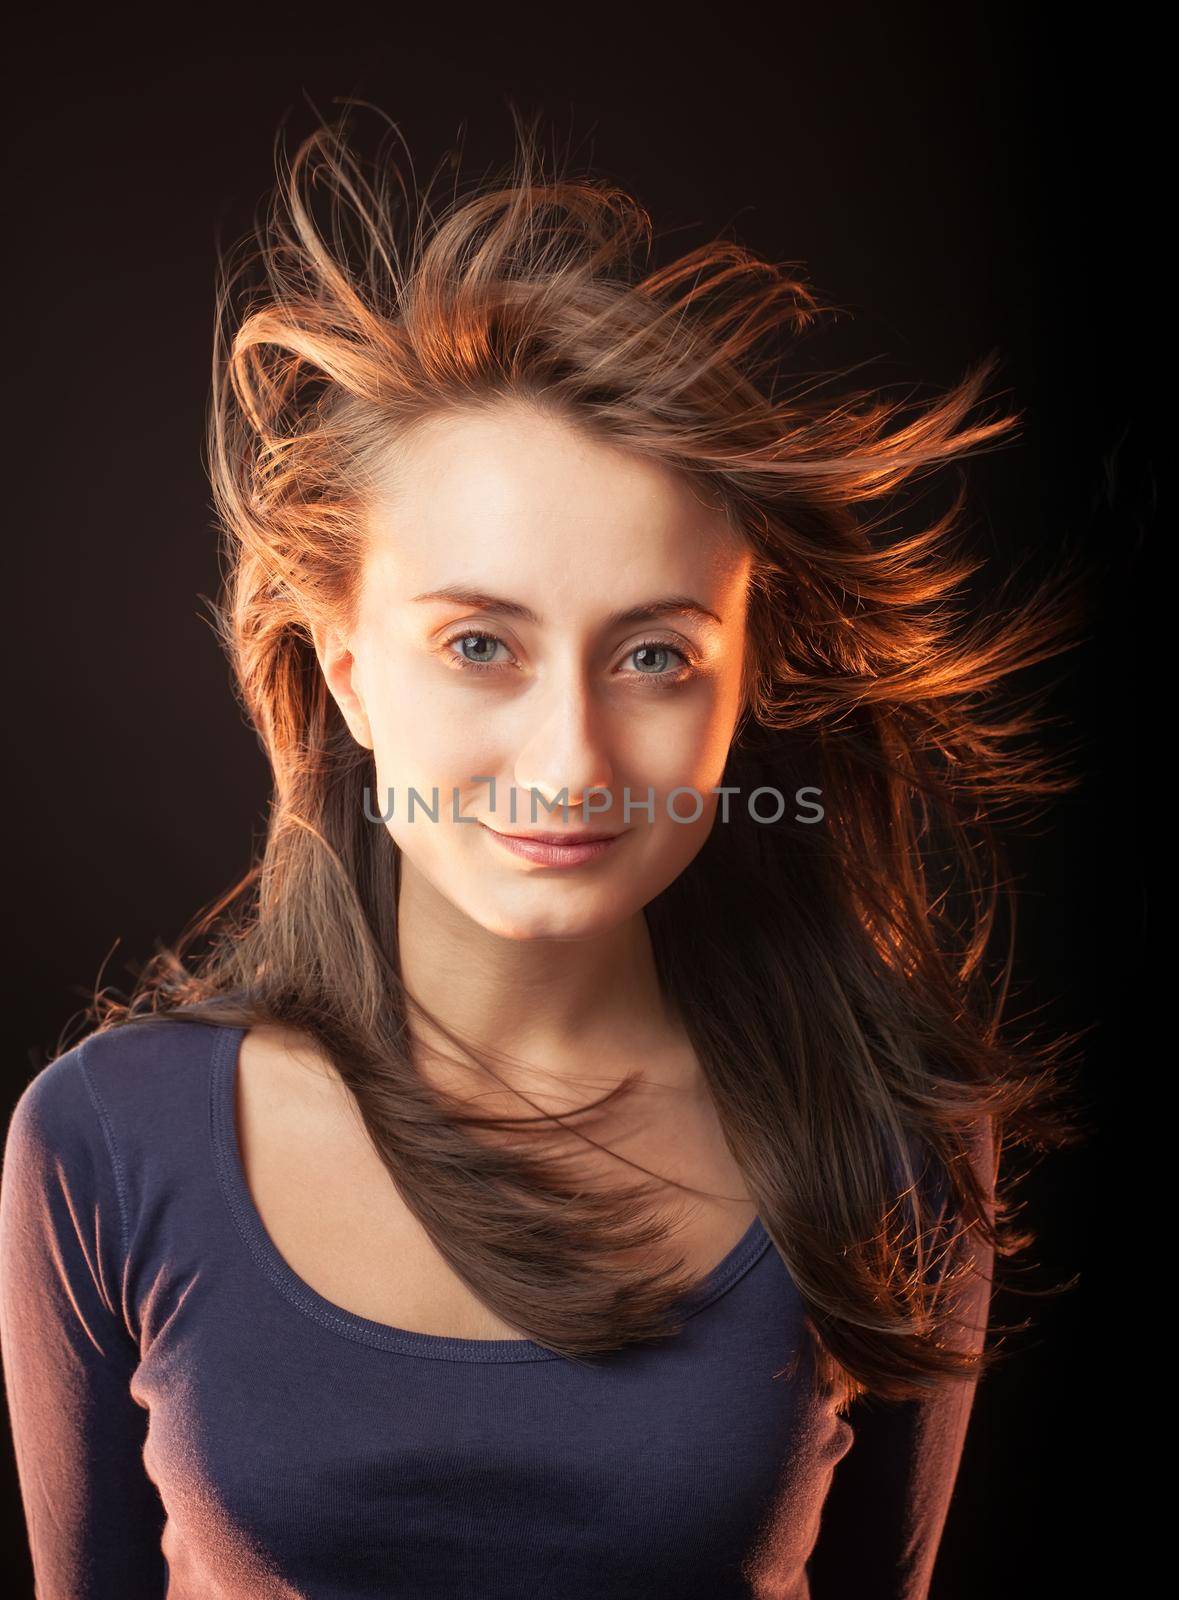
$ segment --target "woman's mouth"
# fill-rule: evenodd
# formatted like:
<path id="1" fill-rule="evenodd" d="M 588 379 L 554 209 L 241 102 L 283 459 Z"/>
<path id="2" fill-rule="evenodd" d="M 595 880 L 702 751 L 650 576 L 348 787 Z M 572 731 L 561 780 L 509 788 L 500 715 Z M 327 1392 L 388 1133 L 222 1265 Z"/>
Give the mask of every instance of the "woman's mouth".
<path id="1" fill-rule="evenodd" d="M 596 860 L 605 855 L 627 829 L 615 834 L 584 832 L 580 834 L 514 835 L 502 834 L 482 823 L 487 832 L 502 846 L 516 856 L 547 867 L 574 867 Z"/>

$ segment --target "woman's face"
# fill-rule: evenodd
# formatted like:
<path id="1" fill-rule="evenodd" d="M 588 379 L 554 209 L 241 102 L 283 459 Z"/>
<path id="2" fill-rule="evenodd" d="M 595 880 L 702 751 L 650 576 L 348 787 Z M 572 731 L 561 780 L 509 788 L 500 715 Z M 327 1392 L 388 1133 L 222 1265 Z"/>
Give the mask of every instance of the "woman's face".
<path id="1" fill-rule="evenodd" d="M 673 881 L 700 850 L 713 824 L 726 759 L 740 708 L 750 551 L 716 510 L 670 469 L 599 442 L 564 422 L 508 402 L 493 410 L 432 419 L 401 443 L 385 489 L 372 507 L 356 625 L 348 636 L 322 629 L 315 638 L 322 668 L 357 741 L 374 751 L 377 785 L 369 811 L 392 814 L 386 825 L 403 852 L 403 874 L 418 872 L 440 895 L 488 931 L 512 939 L 575 939 L 599 934 L 629 918 Z M 617 835 L 593 857 L 558 865 L 506 847 L 499 835 L 568 835 L 588 831 Z M 686 785 L 674 804 L 683 822 L 668 814 L 667 794 Z"/>

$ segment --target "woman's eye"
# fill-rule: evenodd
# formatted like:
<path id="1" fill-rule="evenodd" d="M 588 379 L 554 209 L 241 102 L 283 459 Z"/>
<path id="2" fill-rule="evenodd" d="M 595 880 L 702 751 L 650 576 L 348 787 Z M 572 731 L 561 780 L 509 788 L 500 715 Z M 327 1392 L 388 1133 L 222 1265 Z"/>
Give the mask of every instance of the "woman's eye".
<path id="1" fill-rule="evenodd" d="M 663 684 L 680 682 L 692 675 L 692 668 L 686 656 L 677 648 L 665 642 L 649 641 L 633 648 L 626 659 L 636 662 L 637 671 L 626 675 L 648 677 Z"/>
<path id="2" fill-rule="evenodd" d="M 507 649 L 502 640 L 490 634 L 476 632 L 454 635 L 446 641 L 446 648 L 456 656 L 460 667 L 470 667 L 476 670 L 501 665 L 494 659 L 496 650 L 500 648 Z"/>

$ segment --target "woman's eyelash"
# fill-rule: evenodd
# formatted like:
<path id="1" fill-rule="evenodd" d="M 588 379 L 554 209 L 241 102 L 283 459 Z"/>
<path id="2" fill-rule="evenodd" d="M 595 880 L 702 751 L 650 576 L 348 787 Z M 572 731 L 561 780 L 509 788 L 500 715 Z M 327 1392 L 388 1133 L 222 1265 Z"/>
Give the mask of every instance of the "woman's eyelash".
<path id="1" fill-rule="evenodd" d="M 695 663 L 683 649 L 667 640 L 649 639 L 640 642 L 628 649 L 626 659 L 642 650 L 661 650 L 679 657 L 683 665 L 679 671 L 664 673 L 628 672 L 625 676 L 648 679 L 659 686 L 668 686 L 678 684 L 695 675 Z M 498 644 L 508 649 L 506 643 L 496 635 L 480 630 L 465 630 L 450 635 L 444 642 L 444 649 L 450 651 L 452 646 L 467 640 Z M 460 669 L 476 672 L 496 672 L 502 670 L 504 663 L 472 661 L 460 652 L 455 652 L 453 657 Z"/>

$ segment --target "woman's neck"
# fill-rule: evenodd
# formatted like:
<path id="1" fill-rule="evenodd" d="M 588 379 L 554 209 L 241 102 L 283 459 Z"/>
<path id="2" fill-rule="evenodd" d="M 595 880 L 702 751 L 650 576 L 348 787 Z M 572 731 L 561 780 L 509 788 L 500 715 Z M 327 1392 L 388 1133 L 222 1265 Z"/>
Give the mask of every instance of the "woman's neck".
<path id="1" fill-rule="evenodd" d="M 701 1073 L 680 1021 L 670 1012 L 659 985 L 648 926 L 642 912 L 604 934 L 581 939 L 500 937 L 463 914 L 404 859 L 397 925 L 401 973 L 409 995 L 472 1046 L 515 1059 L 493 1063 L 503 1078 L 531 1095 L 556 1080 L 579 1101 L 595 1098 L 638 1067 L 645 1085 L 691 1097 L 703 1090 Z M 410 1006 L 410 1031 L 421 1044 L 439 1046 L 451 1060 L 454 1052 Z"/>

